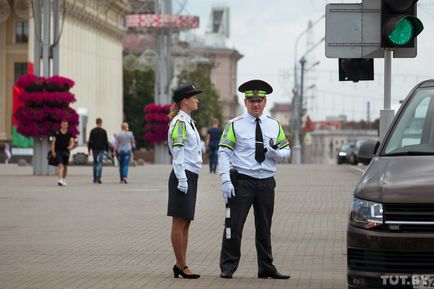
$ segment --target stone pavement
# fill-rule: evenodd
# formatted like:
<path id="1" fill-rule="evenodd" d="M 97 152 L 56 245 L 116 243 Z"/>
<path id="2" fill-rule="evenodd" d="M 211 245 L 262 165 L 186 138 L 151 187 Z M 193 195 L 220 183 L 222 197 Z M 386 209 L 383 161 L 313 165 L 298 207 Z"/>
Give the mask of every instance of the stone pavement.
<path id="1" fill-rule="evenodd" d="M 220 279 L 218 264 L 225 211 L 217 175 L 209 175 L 205 166 L 200 176 L 195 220 L 192 224 L 190 232 L 188 263 L 193 272 L 201 274 L 202 278 L 195 280 L 174 279 L 171 270 L 175 261 L 170 242 L 170 218 L 166 216 L 167 196 L 167 181 L 171 166 L 151 165 L 130 168 L 129 185 L 118 184 L 117 167 L 104 167 L 102 184 L 91 184 L 91 167 L 70 167 L 67 187 L 57 187 L 55 176 L 45 177 L 34 177 L 30 167 L 19 167 L 15 165 L 0 165 L 0 289 L 124 289 L 237 288 L 243 289 L 268 288 L 346 288 L 346 256 L 345 233 L 352 191 L 361 173 L 349 166 L 305 165 L 281 165 L 276 176 L 277 181 L 275 210 L 272 231 L 272 241 L 275 266 L 283 273 L 290 273 L 292 279 L 286 280 L 256 279 L 257 269 L 254 235 L 253 214 L 249 215 L 243 234 L 242 257 L 239 268 L 232 279 Z"/>

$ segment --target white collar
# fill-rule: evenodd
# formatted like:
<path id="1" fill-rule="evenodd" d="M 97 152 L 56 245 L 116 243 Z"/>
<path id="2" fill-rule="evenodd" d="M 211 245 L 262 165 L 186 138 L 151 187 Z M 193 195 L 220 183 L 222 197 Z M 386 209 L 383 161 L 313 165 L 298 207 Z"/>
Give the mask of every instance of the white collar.
<path id="1" fill-rule="evenodd" d="M 192 121 L 191 115 L 188 114 L 182 110 L 180 110 L 179 113 L 179 115 L 184 117 L 185 121 L 189 121 L 188 122 Z"/>
<path id="2" fill-rule="evenodd" d="M 250 122 L 253 123 L 255 122 L 257 118 L 251 115 L 248 113 L 246 113 L 247 116 Z M 263 122 L 266 117 L 265 114 L 263 114 L 259 117 L 258 118 L 259 118 L 261 123 Z"/>

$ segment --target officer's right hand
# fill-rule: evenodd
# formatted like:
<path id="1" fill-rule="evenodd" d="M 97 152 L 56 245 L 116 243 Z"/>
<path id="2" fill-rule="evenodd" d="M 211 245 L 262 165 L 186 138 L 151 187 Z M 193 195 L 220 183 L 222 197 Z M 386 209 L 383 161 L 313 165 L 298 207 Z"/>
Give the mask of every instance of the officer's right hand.
<path id="1" fill-rule="evenodd" d="M 177 189 L 185 193 L 186 195 L 188 191 L 188 185 L 187 180 L 179 180 L 178 183 Z"/>
<path id="2" fill-rule="evenodd" d="M 235 191 L 234 187 L 230 181 L 227 181 L 223 183 L 222 186 L 223 197 L 225 201 L 225 203 L 227 203 L 229 198 L 232 198 L 230 197 L 235 196 Z"/>

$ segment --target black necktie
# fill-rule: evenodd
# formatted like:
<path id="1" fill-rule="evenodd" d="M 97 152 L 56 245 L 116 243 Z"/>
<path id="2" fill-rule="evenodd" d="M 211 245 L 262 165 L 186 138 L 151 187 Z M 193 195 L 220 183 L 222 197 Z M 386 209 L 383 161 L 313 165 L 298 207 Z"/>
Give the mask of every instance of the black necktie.
<path id="1" fill-rule="evenodd" d="M 193 130 L 194 132 L 195 130 L 195 128 L 192 120 L 190 120 L 190 124 Z"/>
<path id="2" fill-rule="evenodd" d="M 256 119 L 256 123 L 255 146 L 255 159 L 260 163 L 262 163 L 265 159 L 265 155 L 264 148 L 262 131 L 260 125 L 260 119 L 258 118 Z"/>

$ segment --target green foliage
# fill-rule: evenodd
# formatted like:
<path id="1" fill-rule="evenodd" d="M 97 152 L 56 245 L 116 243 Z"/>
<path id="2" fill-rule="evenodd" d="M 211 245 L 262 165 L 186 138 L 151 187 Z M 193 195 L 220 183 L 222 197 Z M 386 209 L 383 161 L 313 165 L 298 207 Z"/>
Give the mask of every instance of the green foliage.
<path id="1" fill-rule="evenodd" d="M 218 100 L 219 96 L 211 80 L 211 65 L 200 65 L 196 70 L 192 72 L 188 72 L 184 71 L 180 74 L 179 81 L 179 85 L 190 83 L 192 83 L 199 89 L 203 91 L 199 96 L 199 109 L 191 114 L 196 122 L 198 129 L 210 127 L 212 118 L 217 118 L 221 124 L 222 116 L 222 110 Z"/>
<path id="2" fill-rule="evenodd" d="M 130 71 L 124 70 L 123 88 L 124 120 L 129 123 L 130 130 L 134 133 L 137 148 L 148 146 L 144 141 L 144 107 L 148 104 L 154 102 L 154 86 L 155 74 L 153 70 L 147 71 Z"/>

